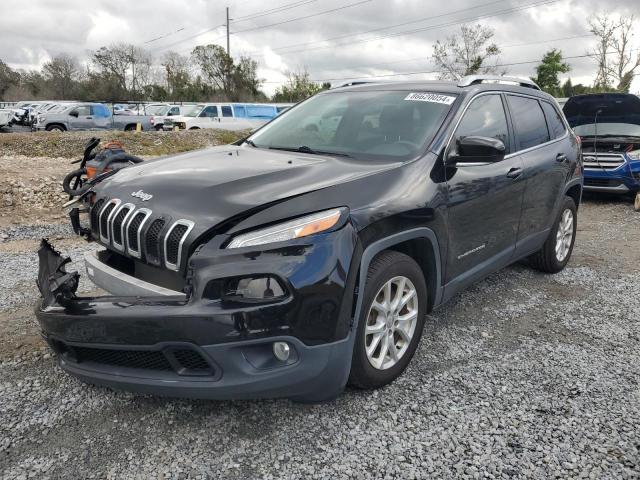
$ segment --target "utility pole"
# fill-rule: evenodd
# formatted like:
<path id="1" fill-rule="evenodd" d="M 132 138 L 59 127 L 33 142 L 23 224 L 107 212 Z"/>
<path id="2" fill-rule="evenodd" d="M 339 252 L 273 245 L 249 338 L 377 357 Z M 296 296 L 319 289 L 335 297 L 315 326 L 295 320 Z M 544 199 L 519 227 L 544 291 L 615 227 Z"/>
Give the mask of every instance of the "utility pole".
<path id="1" fill-rule="evenodd" d="M 229 7 L 226 7 L 226 28 L 227 48 L 227 53 L 230 57 L 230 32 L 229 11 Z"/>

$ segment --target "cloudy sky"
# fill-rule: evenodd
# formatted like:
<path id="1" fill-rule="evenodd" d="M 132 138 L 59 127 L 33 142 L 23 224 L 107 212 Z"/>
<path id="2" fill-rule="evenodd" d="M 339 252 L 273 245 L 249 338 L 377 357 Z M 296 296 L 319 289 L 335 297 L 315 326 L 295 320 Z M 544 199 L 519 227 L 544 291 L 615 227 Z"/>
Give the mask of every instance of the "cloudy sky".
<path id="1" fill-rule="evenodd" d="M 583 57 L 595 42 L 588 32 L 587 19 L 592 13 L 604 11 L 628 15 L 635 14 L 640 27 L 640 3 L 636 0 L 453 0 L 446 1 L 406 0 L 194 0 L 0 0 L 0 58 L 15 68 L 36 68 L 58 53 L 65 52 L 86 60 L 91 50 L 116 42 L 129 42 L 146 48 L 159 58 L 169 49 L 187 54 L 196 44 L 213 43 L 225 44 L 225 7 L 230 7 L 231 25 L 231 52 L 233 56 L 248 55 L 258 60 L 265 90 L 271 92 L 282 82 L 286 71 L 306 68 L 314 80 L 328 80 L 335 84 L 352 79 L 428 79 L 436 77 L 434 64 L 431 58 L 434 42 L 458 30 L 463 23 L 481 23 L 496 29 L 495 41 L 503 50 L 499 61 L 510 75 L 532 75 L 535 64 L 550 47 L 560 48 L 566 57 Z M 568 58 L 572 68 L 570 75 L 574 82 L 592 83 L 595 66 L 593 58 Z M 637 77 L 631 90 L 640 92 L 640 81 Z M 640 48 L 640 34 L 636 34 L 634 48 Z"/>

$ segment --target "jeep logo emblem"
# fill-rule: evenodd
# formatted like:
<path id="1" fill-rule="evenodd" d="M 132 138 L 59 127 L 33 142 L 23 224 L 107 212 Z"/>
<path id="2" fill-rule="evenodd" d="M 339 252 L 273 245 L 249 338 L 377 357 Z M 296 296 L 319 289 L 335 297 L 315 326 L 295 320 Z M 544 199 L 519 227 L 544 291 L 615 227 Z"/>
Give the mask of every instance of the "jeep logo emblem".
<path id="1" fill-rule="evenodd" d="M 153 196 L 154 195 L 145 193 L 141 190 L 136 191 L 138 192 L 133 192 L 130 196 L 138 198 L 143 201 L 147 201 L 153 198 Z"/>

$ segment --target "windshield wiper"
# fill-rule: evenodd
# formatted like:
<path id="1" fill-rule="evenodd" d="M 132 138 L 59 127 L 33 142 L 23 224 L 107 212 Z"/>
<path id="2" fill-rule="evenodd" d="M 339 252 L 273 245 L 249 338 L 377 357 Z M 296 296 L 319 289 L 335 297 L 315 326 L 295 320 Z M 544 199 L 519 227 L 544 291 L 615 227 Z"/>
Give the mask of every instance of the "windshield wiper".
<path id="1" fill-rule="evenodd" d="M 243 143 L 246 143 L 255 148 L 260 148 L 250 139 L 245 139 L 244 138 Z"/>
<path id="2" fill-rule="evenodd" d="M 339 156 L 352 158 L 350 157 L 352 156 L 346 153 L 332 151 L 316 150 L 304 145 L 297 147 L 268 147 L 270 149 L 295 152 L 311 154 L 322 155 Z"/>

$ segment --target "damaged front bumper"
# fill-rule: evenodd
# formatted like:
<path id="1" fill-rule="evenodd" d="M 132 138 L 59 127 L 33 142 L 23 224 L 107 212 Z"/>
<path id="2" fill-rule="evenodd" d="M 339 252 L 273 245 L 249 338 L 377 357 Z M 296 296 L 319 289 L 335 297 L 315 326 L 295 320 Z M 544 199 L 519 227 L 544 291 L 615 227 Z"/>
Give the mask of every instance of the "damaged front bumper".
<path id="1" fill-rule="evenodd" d="M 353 338 L 350 332 L 352 304 L 345 292 L 353 290 L 354 284 L 348 275 L 355 239 L 353 232 L 344 230 L 321 237 L 313 246 L 288 247 L 250 256 L 245 253 L 227 252 L 225 257 L 211 262 L 206 248 L 198 252 L 192 294 L 188 295 L 140 281 L 102 263 L 98 255 L 92 253 L 86 258 L 88 274 L 98 285 L 105 285 L 105 279 L 126 295 L 80 297 L 76 295 L 79 273 L 65 271 L 68 262 L 44 240 L 39 252 L 40 266 L 38 285 L 43 297 L 36 307 L 36 314 L 45 339 L 56 353 L 61 367 L 68 372 L 90 383 L 137 392 L 180 397 L 217 399 L 287 397 L 313 401 L 334 397 L 344 388 L 349 372 Z M 273 302 L 243 304 L 207 298 L 205 280 L 248 270 L 248 264 L 262 274 L 269 273 L 284 279 L 289 295 Z M 286 342 L 290 349 L 290 356 L 284 361 L 274 357 L 274 342 Z M 345 248 L 325 248 L 338 242 Z M 311 264 L 316 271 L 308 272 Z"/>

